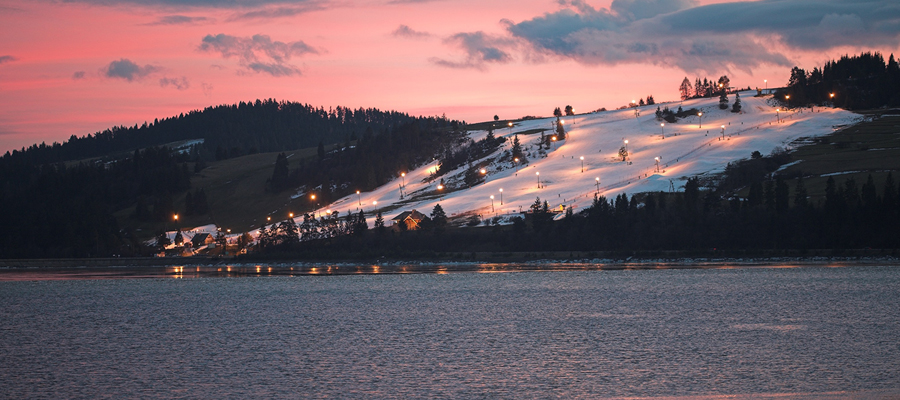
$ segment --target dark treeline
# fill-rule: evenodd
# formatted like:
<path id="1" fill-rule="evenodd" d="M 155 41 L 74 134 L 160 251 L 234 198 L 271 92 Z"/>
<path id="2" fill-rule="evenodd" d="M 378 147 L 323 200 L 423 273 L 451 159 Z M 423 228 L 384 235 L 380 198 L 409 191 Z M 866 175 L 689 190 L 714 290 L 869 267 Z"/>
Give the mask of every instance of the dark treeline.
<path id="1" fill-rule="evenodd" d="M 1 234 L 0 258 L 51 257 L 75 257 L 148 254 L 151 250 L 140 243 L 133 233 L 122 229 L 112 214 L 134 207 L 129 217 L 137 221 L 161 224 L 172 219 L 173 214 L 202 215 L 211 212 L 204 190 L 190 190 L 190 176 L 206 166 L 206 160 L 221 159 L 259 151 L 288 150 L 319 145 L 319 158 L 289 167 L 286 158 L 278 160 L 282 167 L 269 183 L 270 190 L 306 187 L 317 192 L 323 204 L 357 190 L 370 190 L 385 183 L 402 171 L 432 160 L 464 132 L 457 130 L 461 122 L 438 117 L 410 117 L 406 114 L 368 109 L 352 110 L 340 107 L 329 111 L 305 105 L 268 100 L 229 106 L 213 107 L 133 128 L 117 128 L 50 146 L 38 145 L 0 157 L 0 205 L 5 210 L 0 222 L 7 229 Z M 193 138 L 204 138 L 204 144 L 189 151 L 177 151 L 151 145 Z M 115 156 L 76 163 L 60 161 L 108 155 L 112 152 L 120 152 Z M 175 202 L 183 193 L 185 208 L 176 210 Z M 260 195 L 266 189 L 261 182 Z"/>
<path id="2" fill-rule="evenodd" d="M 303 191 L 316 194 L 318 203 L 324 204 L 360 190 L 370 191 L 396 178 L 399 174 L 434 160 L 465 137 L 465 130 L 457 130 L 459 122 L 438 118 L 422 118 L 376 132 L 368 127 L 358 140 L 354 148 L 348 143 L 335 145 L 329 150 L 320 142 L 318 157 L 311 161 L 300 160 L 295 166 L 283 153 L 278 155 L 269 185 L 271 191 L 299 188 Z"/>
<path id="3" fill-rule="evenodd" d="M 814 204 L 808 200 L 802 179 L 794 180 L 792 185 L 780 177 L 751 184 L 748 199 L 724 199 L 713 190 L 702 190 L 696 177 L 689 180 L 683 193 L 650 193 L 629 197 L 625 193 L 608 200 L 601 196 L 587 209 L 556 222 L 546 203 L 538 199 L 524 217 L 514 217 L 511 225 L 491 225 L 475 228 L 446 228 L 424 220 L 422 230 L 412 231 L 383 228 L 347 236 L 299 243 L 270 251 L 270 257 L 288 256 L 304 258 L 335 258 L 388 256 L 395 257 L 446 257 L 452 253 L 489 252 L 611 251 L 615 252 L 684 250 L 708 253 L 712 249 L 724 254 L 743 254 L 747 252 L 779 250 L 876 248 L 895 249 L 900 245 L 898 188 L 890 173 L 884 182 L 876 182 L 870 177 L 861 186 L 851 178 L 839 182 L 829 177 L 825 199 Z"/>
<path id="4" fill-rule="evenodd" d="M 112 163 L 82 163 L 68 167 L 63 163 L 36 165 L 23 162 L 5 164 L 2 176 L 2 190 L 0 194 L 0 225 L 7 228 L 0 231 L 0 258 L 41 257 L 72 257 L 105 256 L 113 254 L 139 255 L 144 250 L 132 233 L 121 231 L 112 212 L 132 205 L 137 198 L 156 198 L 146 217 L 158 214 L 171 215 L 172 209 L 171 194 L 187 190 L 190 185 L 190 173 L 186 164 L 181 161 L 186 156 L 174 154 L 167 148 L 150 148 L 134 153 L 133 157 Z"/>
<path id="5" fill-rule="evenodd" d="M 861 109 L 882 107 L 886 105 L 891 107 L 900 106 L 900 66 L 891 54 L 886 64 L 882 54 L 865 52 L 857 56 L 843 56 L 839 60 L 827 62 L 822 69 L 815 67 L 811 72 L 797 67 L 793 67 L 787 87 L 777 92 L 776 97 L 785 100 L 789 105 L 801 106 L 831 102 L 838 107 L 849 109 Z M 785 95 L 791 96 L 786 100 Z"/>
<path id="6" fill-rule="evenodd" d="M 355 110 L 344 107 L 326 109 L 305 104 L 268 99 L 230 105 L 221 105 L 131 127 L 121 126 L 80 137 L 73 135 L 65 143 L 39 144 L 7 153 L 0 161 L 7 159 L 24 159 L 31 164 L 42 164 L 104 156 L 119 152 L 129 152 L 137 149 L 190 139 L 205 139 L 194 156 L 208 161 L 259 152 L 285 151 L 316 146 L 318 142 L 335 143 L 356 140 L 368 127 L 376 131 L 423 119 L 435 121 L 443 118 L 417 118 L 395 111 L 382 111 L 372 108 Z"/>

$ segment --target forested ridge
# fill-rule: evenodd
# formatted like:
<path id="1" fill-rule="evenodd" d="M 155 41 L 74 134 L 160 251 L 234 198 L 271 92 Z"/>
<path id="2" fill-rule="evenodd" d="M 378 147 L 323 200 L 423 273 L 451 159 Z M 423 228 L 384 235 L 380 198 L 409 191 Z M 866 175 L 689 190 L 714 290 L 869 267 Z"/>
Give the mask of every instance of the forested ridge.
<path id="1" fill-rule="evenodd" d="M 215 161 L 263 151 L 289 151 L 307 147 L 320 147 L 319 156 L 308 164 L 301 161 L 291 165 L 282 159 L 283 175 L 275 173 L 269 182 L 259 182 L 259 194 L 264 197 L 289 188 L 316 187 L 323 201 L 343 196 L 353 190 L 374 188 L 393 178 L 401 169 L 412 168 L 432 159 L 465 133 L 459 130 L 462 123 L 441 117 L 412 117 L 399 112 L 370 109 L 353 110 L 341 107 L 327 110 L 297 103 L 267 100 L 209 108 L 131 128 L 121 127 L 51 145 L 38 145 L 6 153 L 0 160 L 0 205 L 6 212 L 0 214 L 0 226 L 10 227 L 0 232 L 0 258 L 53 257 L 90 257 L 116 255 L 149 255 L 154 250 L 144 246 L 135 233 L 122 229 L 123 224 L 112 216 L 118 211 L 135 207 L 129 218 L 139 221 L 156 221 L 161 226 L 176 213 L 208 213 L 204 191 L 192 189 L 191 176 Z M 203 143 L 180 151 L 162 145 L 188 139 L 203 139 Z M 186 193 L 184 206 L 174 203 L 172 199 Z"/>
<path id="2" fill-rule="evenodd" d="M 383 111 L 372 108 L 355 110 L 341 106 L 327 109 L 306 104 L 269 99 L 228 105 L 219 105 L 129 127 L 119 126 L 79 137 L 73 135 L 64 143 L 39 144 L 6 153 L 2 161 L 23 160 L 33 164 L 40 164 L 85 159 L 191 139 L 204 139 L 198 154 L 207 161 L 252 153 L 282 151 L 316 146 L 320 141 L 327 144 L 355 140 L 368 128 L 377 131 L 424 119 L 395 111 Z M 430 117 L 435 121 L 446 118 Z"/>

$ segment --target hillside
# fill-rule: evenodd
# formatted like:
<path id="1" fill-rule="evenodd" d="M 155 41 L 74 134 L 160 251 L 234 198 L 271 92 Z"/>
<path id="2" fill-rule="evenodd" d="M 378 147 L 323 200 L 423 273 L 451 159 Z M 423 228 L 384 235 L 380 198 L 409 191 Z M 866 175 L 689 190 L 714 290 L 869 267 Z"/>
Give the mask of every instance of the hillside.
<path id="1" fill-rule="evenodd" d="M 713 178 L 724 172 L 729 163 L 748 158 L 755 151 L 765 154 L 790 149 L 864 120 L 862 115 L 830 107 L 799 108 L 787 111 L 771 95 L 756 97 L 756 92 L 740 92 L 743 108 L 740 114 L 718 108 L 718 98 L 694 99 L 619 110 L 562 117 L 567 135 L 566 140 L 553 142 L 544 157 L 538 149 L 542 130 L 551 135 L 556 118 L 516 121 L 511 128 L 499 121 L 493 135 L 507 139 L 496 151 L 449 171 L 441 171 L 441 160 L 437 159 L 411 171 L 397 171 L 393 180 L 372 191 L 363 191 L 316 207 L 308 197 L 299 198 L 273 220 L 286 217 L 287 212 L 309 212 L 319 216 L 336 211 L 342 216 L 364 210 L 371 228 L 376 212 L 382 212 L 386 221 L 400 212 L 415 209 L 428 213 L 439 203 L 451 218 L 461 223 L 465 217 L 475 214 L 483 218 L 500 217 L 500 222 L 528 209 L 537 198 L 548 201 L 552 209 L 571 208 L 577 212 L 590 206 L 595 194 L 611 198 L 623 193 L 683 191 L 688 178 L 698 176 Z M 703 117 L 691 116 L 661 126 L 655 115 L 656 106 L 699 110 Z M 511 159 L 510 152 L 517 134 L 528 162 L 516 165 Z M 471 141 L 481 141 L 488 134 L 487 130 L 469 131 Z M 625 162 L 617 154 L 628 139 L 628 156 Z M 480 175 L 472 186 L 466 184 L 466 173 Z M 215 229 L 214 225 L 196 226 L 196 232 L 209 232 Z M 656 171 L 656 157 L 661 159 Z M 444 190 L 437 189 L 443 180 Z"/>

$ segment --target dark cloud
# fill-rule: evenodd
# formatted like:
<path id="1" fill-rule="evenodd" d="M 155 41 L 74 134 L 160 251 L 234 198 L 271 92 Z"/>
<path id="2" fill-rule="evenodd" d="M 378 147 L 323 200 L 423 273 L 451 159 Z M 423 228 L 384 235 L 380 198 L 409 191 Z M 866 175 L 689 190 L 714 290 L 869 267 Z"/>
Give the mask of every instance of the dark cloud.
<path id="1" fill-rule="evenodd" d="M 291 6 L 269 7 L 248 11 L 237 13 L 229 18 L 229 21 L 233 21 L 253 19 L 268 19 L 290 17 L 297 15 L 325 9 L 325 4 L 318 2 L 309 2 L 299 5 Z"/>
<path id="2" fill-rule="evenodd" d="M 401 25 L 390 34 L 395 37 L 414 38 L 418 39 L 421 38 L 425 38 L 433 36 L 432 34 L 425 32 L 416 31 L 412 29 L 406 25 Z"/>
<path id="3" fill-rule="evenodd" d="M 207 83 L 202 83 L 201 86 L 203 92 L 205 96 L 209 97 L 212 95 L 213 87 L 211 84 Z"/>
<path id="4" fill-rule="evenodd" d="M 84 78 L 85 76 L 85 71 L 77 71 L 73 73 L 72 79 L 75 80 L 79 80 Z"/>
<path id="5" fill-rule="evenodd" d="M 150 65 L 141 66 L 127 59 L 124 58 L 117 61 L 112 61 L 106 68 L 104 73 L 107 78 L 119 78 L 124 79 L 130 82 L 135 80 L 139 80 L 151 74 L 161 71 L 161 67 Z"/>
<path id="6" fill-rule="evenodd" d="M 509 33 L 535 51 L 548 56 L 572 59 L 585 64 L 642 63 L 676 67 L 691 71 L 714 71 L 737 69 L 749 72 L 763 64 L 786 66 L 793 65 L 788 55 L 773 49 L 766 43 L 773 40 L 796 50 L 821 50 L 844 46 L 897 46 L 900 42 L 900 4 L 890 0 L 867 1 L 817 0 L 747 1 L 696 6 L 694 0 L 614 0 L 608 9 L 595 9 L 581 0 L 561 0 L 562 10 L 517 23 L 505 21 Z"/>
<path id="7" fill-rule="evenodd" d="M 205 22 L 212 22 L 212 20 L 206 17 L 195 17 L 180 15 L 169 15 L 160 17 L 155 21 L 144 25 L 154 26 L 165 25 L 192 25 Z"/>
<path id="8" fill-rule="evenodd" d="M 82 3 L 106 6 L 121 5 L 179 7 L 191 8 L 195 7 L 204 8 L 253 8 L 277 5 L 303 5 L 313 3 L 321 3 L 323 0 L 63 0 L 64 2 L 75 3 Z"/>
<path id="9" fill-rule="evenodd" d="M 208 52 L 217 52 L 224 58 L 237 58 L 240 64 L 249 71 L 260 73 L 267 73 L 273 76 L 279 76 L 300 75 L 300 70 L 296 67 L 287 63 L 291 58 L 309 54 L 316 54 L 320 52 L 302 41 L 288 42 L 272 41 L 268 35 L 255 35 L 251 37 L 240 37 L 223 34 L 217 35 L 208 35 L 203 38 L 198 50 Z"/>
<path id="10" fill-rule="evenodd" d="M 164 77 L 159 80 L 160 87 L 166 87 L 171 86 L 179 90 L 187 90 L 190 86 L 189 82 L 186 77 L 176 78 L 172 78 Z"/>
<path id="11" fill-rule="evenodd" d="M 0 64 L 3 64 L 9 62 L 15 61 L 18 59 L 10 55 L 2 55 L 4 56 L 0 56 Z"/>
<path id="12" fill-rule="evenodd" d="M 460 48 L 465 52 L 465 59 L 458 61 L 454 61 L 437 58 L 432 58 L 430 61 L 437 65 L 453 68 L 468 68 L 481 70 L 485 70 L 488 64 L 494 63 L 499 64 L 507 63 L 513 60 L 510 52 L 515 46 L 515 41 L 505 38 L 492 36 L 480 31 L 472 33 L 459 33 L 445 39 L 444 43 Z"/>

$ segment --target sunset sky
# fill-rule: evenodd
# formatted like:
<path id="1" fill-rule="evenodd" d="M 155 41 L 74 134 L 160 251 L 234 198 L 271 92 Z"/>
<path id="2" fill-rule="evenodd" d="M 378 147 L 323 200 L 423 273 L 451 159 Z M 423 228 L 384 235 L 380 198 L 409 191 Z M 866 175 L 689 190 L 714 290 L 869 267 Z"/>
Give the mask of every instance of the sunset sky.
<path id="1" fill-rule="evenodd" d="M 123 0 L 0 1 L 0 151 L 92 133 L 116 125 L 134 125 L 213 105 L 272 98 L 316 105 L 392 109 L 416 115 L 442 115 L 471 122 L 528 115 L 548 116 L 555 107 L 573 106 L 577 112 L 616 107 L 652 94 L 657 101 L 676 100 L 682 78 L 730 76 L 733 86 L 772 87 L 786 84 L 792 65 L 810 69 L 831 59 L 865 50 L 900 54 L 900 5 L 895 1 L 760 1 L 624 0 L 604 1 L 502 0 L 498 1 L 438 0 L 331 1 L 325 0 Z"/>

